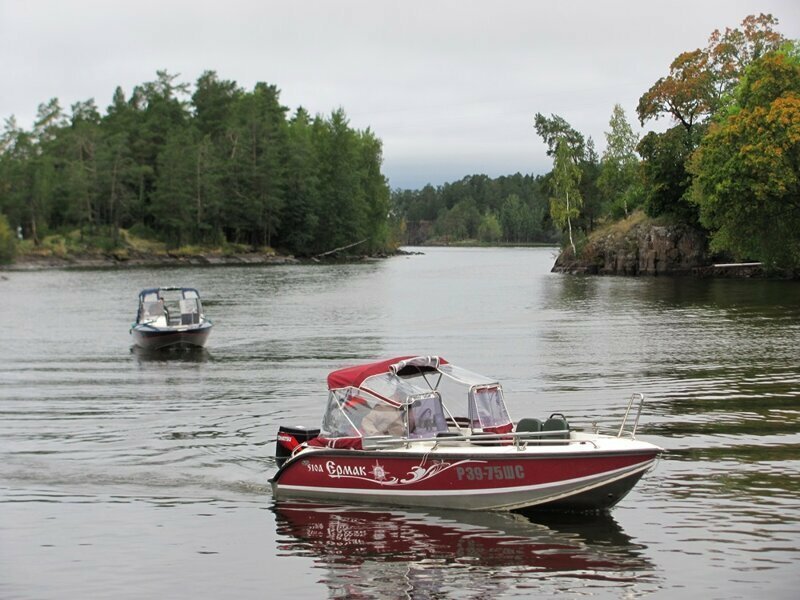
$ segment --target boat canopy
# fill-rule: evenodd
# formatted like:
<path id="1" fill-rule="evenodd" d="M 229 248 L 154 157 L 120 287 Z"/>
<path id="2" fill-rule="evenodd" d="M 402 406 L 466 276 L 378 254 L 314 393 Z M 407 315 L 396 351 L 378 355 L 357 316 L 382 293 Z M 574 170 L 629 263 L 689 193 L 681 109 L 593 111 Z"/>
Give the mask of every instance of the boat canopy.
<path id="1" fill-rule="evenodd" d="M 140 302 L 151 302 L 156 301 L 163 296 L 163 292 L 168 291 L 179 291 L 182 299 L 192 299 L 199 298 L 199 293 L 195 288 L 181 287 L 161 287 L 159 288 L 147 288 L 142 290 L 139 294 Z"/>
<path id="2" fill-rule="evenodd" d="M 401 376 L 409 374 L 436 370 L 441 365 L 448 364 L 444 358 L 433 356 L 404 356 L 346 368 L 331 372 L 328 376 L 328 388 L 332 390 L 350 386 L 360 387 L 365 380 L 374 375 L 390 373 Z"/>
<path id="3" fill-rule="evenodd" d="M 430 433 L 445 431 L 444 413 L 451 414 L 447 407 L 466 406 L 467 418 L 473 430 L 494 431 L 511 427 L 511 421 L 505 405 L 502 388 L 497 381 L 450 364 L 444 358 L 436 356 L 404 356 L 333 371 L 328 377 L 329 401 L 322 427 L 323 432 L 335 436 L 372 434 L 365 425 L 365 414 L 377 406 L 383 405 L 387 411 L 383 416 L 388 420 L 390 410 L 399 423 L 406 426 L 406 434 L 413 438 L 415 427 L 427 420 L 426 430 Z"/>

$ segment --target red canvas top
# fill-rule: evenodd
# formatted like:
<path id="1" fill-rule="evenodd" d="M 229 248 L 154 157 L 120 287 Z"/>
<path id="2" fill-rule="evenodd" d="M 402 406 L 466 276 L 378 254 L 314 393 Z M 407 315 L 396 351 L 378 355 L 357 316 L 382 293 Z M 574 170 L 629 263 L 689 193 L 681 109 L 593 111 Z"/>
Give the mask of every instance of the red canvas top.
<path id="1" fill-rule="evenodd" d="M 350 386 L 359 387 L 365 379 L 374 375 L 385 373 L 389 372 L 391 366 L 401 362 L 416 359 L 422 361 L 429 362 L 435 359 L 441 364 L 447 364 L 446 359 L 439 357 L 417 357 L 413 356 L 401 356 L 377 362 L 354 366 L 331 372 L 328 376 L 327 380 L 329 389 L 337 389 Z"/>

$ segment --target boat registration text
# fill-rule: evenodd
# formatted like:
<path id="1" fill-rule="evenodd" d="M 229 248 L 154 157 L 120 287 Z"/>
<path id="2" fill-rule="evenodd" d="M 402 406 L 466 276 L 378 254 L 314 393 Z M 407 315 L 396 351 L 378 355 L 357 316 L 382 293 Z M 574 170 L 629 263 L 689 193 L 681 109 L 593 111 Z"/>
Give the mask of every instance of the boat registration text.
<path id="1" fill-rule="evenodd" d="M 474 481 L 495 480 L 519 480 L 524 479 L 525 473 L 523 465 L 512 465 L 494 466 L 486 465 L 484 466 L 465 466 L 456 468 L 456 475 L 458 480 Z"/>

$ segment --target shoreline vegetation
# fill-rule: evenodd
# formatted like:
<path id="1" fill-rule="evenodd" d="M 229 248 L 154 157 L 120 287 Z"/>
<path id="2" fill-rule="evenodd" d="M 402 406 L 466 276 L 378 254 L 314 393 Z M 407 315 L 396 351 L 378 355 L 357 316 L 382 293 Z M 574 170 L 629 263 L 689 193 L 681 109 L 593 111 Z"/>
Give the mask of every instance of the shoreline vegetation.
<path id="1" fill-rule="evenodd" d="M 30 271 L 54 269 L 111 268 L 170 266 L 273 265 L 318 262 L 338 262 L 344 260 L 364 260 L 384 258 L 393 255 L 415 254 L 400 249 L 369 253 L 347 253 L 350 248 L 364 245 L 360 242 L 327 251 L 315 256 L 301 257 L 279 253 L 269 247 L 252 247 L 240 244 L 228 244 L 224 246 L 211 246 L 193 245 L 170 249 L 165 243 L 137 238 L 125 230 L 120 230 L 120 240 L 111 248 L 94 245 L 90 242 L 80 241 L 80 232 L 75 231 L 66 236 L 56 235 L 45 237 L 37 247 L 30 242 L 23 242 L 13 261 L 7 264 L 0 264 L 0 271 Z"/>
<path id="2" fill-rule="evenodd" d="M 535 113 L 531 124 L 553 160 L 552 171 L 542 175 L 520 174 L 495 177 L 477 174 L 435 187 L 391 190 L 382 170 L 382 142 L 372 131 L 351 129 L 343 108 L 324 116 L 282 106 L 278 87 L 261 82 L 248 91 L 208 70 L 192 86 L 161 70 L 156 80 L 136 86 L 128 97 L 120 87 L 102 116 L 92 98 L 63 111 L 56 98 L 40 105 L 32 130 L 23 130 L 9 117 L 0 136 L 0 264 L 17 262 L 11 268 L 159 264 L 267 264 L 292 261 L 350 260 L 391 255 L 401 246 L 501 246 L 558 245 L 562 250 L 553 270 L 568 273 L 636 275 L 682 274 L 798 277 L 800 261 L 800 41 L 784 39 L 772 14 L 745 17 L 740 28 L 713 31 L 705 47 L 681 53 L 640 99 L 636 110 L 640 125 L 663 118 L 671 122 L 665 131 L 635 135 L 620 104 L 613 106 L 602 157 L 593 143 L 560 115 Z"/>
<path id="3" fill-rule="evenodd" d="M 194 266 L 245 266 L 353 262 L 385 259 L 394 256 L 425 255 L 424 248 L 557 248 L 556 244 L 545 242 L 504 242 L 489 243 L 476 239 L 431 239 L 417 246 L 424 251 L 399 248 L 367 254 L 350 251 L 362 245 L 361 241 L 308 257 L 298 257 L 279 253 L 268 247 L 257 248 L 230 244 L 224 247 L 186 246 L 170 250 L 164 243 L 139 239 L 122 229 L 120 245 L 110 250 L 74 242 L 79 238 L 79 231 L 68 237 L 50 236 L 36 249 L 29 243 L 22 246 L 28 250 L 16 256 L 14 262 L 0 265 L 0 272 L 22 272 L 70 269 L 105 269 Z M 689 276 L 703 278 L 800 279 L 800 269 L 768 269 L 761 263 L 714 263 L 709 252 L 707 236 L 703 230 L 648 217 L 640 210 L 629 217 L 599 228 L 582 243 L 577 257 L 567 247 L 558 253 L 551 272 L 576 275 L 659 276 Z"/>
<path id="4" fill-rule="evenodd" d="M 79 232 L 73 232 L 71 236 L 48 236 L 38 248 L 29 243 L 21 245 L 23 250 L 17 253 L 12 263 L 0 264 L 0 271 L 34 271 L 56 269 L 132 268 L 162 266 L 223 266 L 300 264 L 351 261 L 380 260 L 394 256 L 424 255 L 423 251 L 407 250 L 402 247 L 371 253 L 347 252 L 362 245 L 358 242 L 312 256 L 302 257 L 279 253 L 268 247 L 256 248 L 231 244 L 224 247 L 192 246 L 170 249 L 163 243 L 139 239 L 124 230 L 120 230 L 121 243 L 112 249 L 73 243 L 79 236 Z M 475 239 L 453 240 L 432 240 L 419 247 L 486 248 L 519 247 L 555 247 L 554 243 L 540 242 L 488 243 Z"/>

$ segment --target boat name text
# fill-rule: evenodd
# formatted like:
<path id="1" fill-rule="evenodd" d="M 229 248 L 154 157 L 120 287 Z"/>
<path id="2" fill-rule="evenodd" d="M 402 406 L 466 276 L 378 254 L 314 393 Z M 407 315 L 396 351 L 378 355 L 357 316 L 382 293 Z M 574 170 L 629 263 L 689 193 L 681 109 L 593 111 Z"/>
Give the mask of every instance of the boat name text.
<path id="1" fill-rule="evenodd" d="M 366 466 L 361 466 L 337 465 L 332 461 L 328 461 L 326 464 L 326 468 L 328 475 L 335 478 L 348 476 L 367 477 Z"/>

